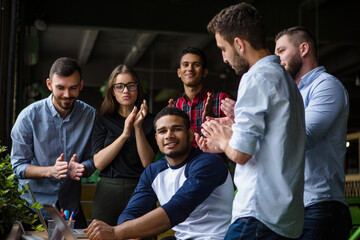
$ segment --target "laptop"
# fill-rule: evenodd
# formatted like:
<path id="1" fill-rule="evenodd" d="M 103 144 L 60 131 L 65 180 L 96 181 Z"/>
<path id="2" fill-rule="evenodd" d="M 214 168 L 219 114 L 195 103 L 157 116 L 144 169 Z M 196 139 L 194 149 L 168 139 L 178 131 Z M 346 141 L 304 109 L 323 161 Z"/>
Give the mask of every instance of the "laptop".
<path id="1" fill-rule="evenodd" d="M 45 230 L 46 236 L 48 236 L 48 227 L 46 222 L 42 213 L 39 209 L 36 209 L 39 219 Z M 87 235 L 81 230 L 83 229 L 72 229 L 73 235 L 78 238 L 87 238 Z M 34 204 L 36 201 L 36 199 L 34 194 L 28 181 L 25 182 L 25 183 L 28 188 L 31 198 Z M 55 219 L 44 206 L 45 210 L 48 212 L 51 217 L 55 222 Z M 60 213 L 59 213 L 61 217 L 60 219 L 61 221 L 62 219 L 66 226 L 66 224 L 63 217 L 62 217 Z M 51 205 L 49 205 L 55 208 L 57 212 L 58 212 L 57 208 Z M 64 233 L 63 236 L 65 236 Z M 57 222 L 56 223 L 57 225 Z"/>
<path id="2" fill-rule="evenodd" d="M 39 209 L 36 209 L 38 216 L 39 219 L 45 230 L 46 235 L 48 235 L 48 230 L 47 225 L 44 219 L 43 215 Z M 25 183 L 28 188 L 31 198 L 33 202 L 33 205 L 36 201 L 36 199 L 34 194 L 28 181 L 25 182 Z"/>
<path id="3" fill-rule="evenodd" d="M 65 221 L 64 217 L 60 214 L 59 210 L 57 209 L 55 205 L 45 204 L 43 204 L 44 208 L 48 213 L 54 221 L 57 227 L 61 233 L 62 233 L 66 240 L 75 240 L 78 238 L 87 238 L 87 236 L 83 231 L 82 233 L 82 229 L 70 229 L 70 228 Z"/>

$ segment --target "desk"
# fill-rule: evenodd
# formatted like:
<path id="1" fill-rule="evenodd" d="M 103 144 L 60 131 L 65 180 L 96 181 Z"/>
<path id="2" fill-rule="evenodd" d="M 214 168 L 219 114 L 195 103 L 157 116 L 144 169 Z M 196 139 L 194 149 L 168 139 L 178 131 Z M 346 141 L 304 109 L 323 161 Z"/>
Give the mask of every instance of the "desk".
<path id="1" fill-rule="evenodd" d="M 45 231 L 38 232 L 32 231 L 27 231 L 28 234 L 31 234 L 41 238 L 45 240 L 48 240 L 48 236 L 45 232 Z M 86 240 L 89 238 L 81 236 L 76 238 L 78 238 L 79 239 Z"/>

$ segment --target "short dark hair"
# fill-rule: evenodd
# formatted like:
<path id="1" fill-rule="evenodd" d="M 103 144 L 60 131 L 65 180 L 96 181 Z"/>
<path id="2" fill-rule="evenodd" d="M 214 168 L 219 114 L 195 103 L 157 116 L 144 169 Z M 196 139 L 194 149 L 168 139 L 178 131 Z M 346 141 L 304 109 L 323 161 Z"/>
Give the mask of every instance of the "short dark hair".
<path id="1" fill-rule="evenodd" d="M 155 117 L 153 123 L 155 129 L 156 131 L 156 123 L 159 119 L 163 117 L 163 116 L 172 115 L 180 116 L 183 120 L 184 124 L 187 129 L 190 129 L 190 120 L 188 115 L 182 110 L 178 108 L 174 107 L 165 107 L 167 108 L 163 108 Z"/>
<path id="2" fill-rule="evenodd" d="M 247 41 L 254 49 L 258 50 L 266 48 L 266 42 L 264 26 L 262 17 L 255 7 L 250 4 L 242 2 L 244 3 L 236 4 L 224 9 L 213 18 L 209 23 L 207 27 L 209 32 L 215 34 L 217 33 L 228 42 L 233 45 L 234 38 L 238 37 Z"/>
<path id="3" fill-rule="evenodd" d="M 317 45 L 316 40 L 312 33 L 307 29 L 301 26 L 293 26 L 295 27 L 288 28 L 281 31 L 277 34 L 275 38 L 275 43 L 281 36 L 285 35 L 289 36 L 289 39 L 293 45 L 297 47 L 298 46 L 302 43 L 305 42 L 309 44 L 310 48 L 310 50 L 313 54 L 316 59 L 317 55 Z"/>
<path id="4" fill-rule="evenodd" d="M 80 66 L 76 60 L 68 57 L 63 57 L 58 59 L 53 63 L 53 64 L 50 70 L 49 77 L 49 78 L 51 81 L 54 74 L 55 74 L 61 77 L 67 77 L 71 76 L 74 72 L 78 71 L 80 76 L 81 81 L 82 79 L 82 72 Z"/>
<path id="5" fill-rule="evenodd" d="M 181 59 L 184 55 L 188 54 L 192 54 L 197 55 L 201 58 L 202 62 L 203 68 L 207 68 L 207 58 L 205 54 L 201 49 L 194 47 L 185 47 L 180 53 L 179 58 L 179 62 L 181 65 Z"/>

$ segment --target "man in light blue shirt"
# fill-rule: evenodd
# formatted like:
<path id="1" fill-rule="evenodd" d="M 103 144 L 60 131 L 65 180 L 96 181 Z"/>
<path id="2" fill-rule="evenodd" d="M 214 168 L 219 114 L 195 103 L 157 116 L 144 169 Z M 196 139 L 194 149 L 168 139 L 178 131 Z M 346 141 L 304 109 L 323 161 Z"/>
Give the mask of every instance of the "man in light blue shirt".
<path id="1" fill-rule="evenodd" d="M 89 176 L 94 172 L 95 168 L 93 163 L 90 138 L 96 112 L 94 108 L 77 99 L 83 87 L 83 81 L 80 67 L 75 60 L 68 58 L 58 58 L 52 66 L 46 83 L 48 88 L 52 93 L 49 97 L 34 103 L 25 108 L 19 115 L 13 127 L 11 134 L 13 143 L 11 153 L 11 161 L 14 172 L 19 179 L 19 188 L 28 181 L 34 193 L 36 200 L 43 204 L 55 204 L 60 208 L 75 212 L 75 228 L 84 228 L 88 225 L 80 205 L 81 187 L 80 177 Z M 21 196 L 32 205 L 32 201 L 28 192 Z M 50 218 L 42 208 L 45 220 Z"/>
<path id="2" fill-rule="evenodd" d="M 300 27 L 294 27 L 281 31 L 276 37 L 276 44 L 275 53 L 280 56 L 281 63 L 292 76 L 298 86 L 304 101 L 305 111 L 306 135 L 305 186 L 304 195 L 305 215 L 303 239 L 348 239 L 351 225 L 349 210 L 344 194 L 345 175 L 343 168 L 343 164 L 346 152 L 346 145 L 347 123 L 349 111 L 349 103 L 347 91 L 338 79 L 327 73 L 323 66 L 319 66 L 316 58 L 317 52 L 315 39 L 307 29 Z"/>
<path id="3" fill-rule="evenodd" d="M 203 125 L 203 138 L 196 134 L 196 139 L 200 148 L 208 152 L 224 152 L 233 161 L 237 163 L 235 172 L 234 181 L 238 190 L 233 203 L 232 222 L 225 239 L 282 239 L 297 238 L 301 236 L 303 225 L 304 155 L 305 143 L 305 124 L 303 104 L 301 96 L 291 77 L 280 64 L 279 57 L 271 55 L 266 47 L 264 30 L 261 17 L 255 8 L 245 3 L 241 3 L 222 10 L 208 25 L 208 30 L 215 35 L 217 46 L 221 49 L 224 62 L 229 63 L 238 75 L 242 75 L 238 90 L 234 122 L 231 118 L 213 119 L 209 118 Z"/>

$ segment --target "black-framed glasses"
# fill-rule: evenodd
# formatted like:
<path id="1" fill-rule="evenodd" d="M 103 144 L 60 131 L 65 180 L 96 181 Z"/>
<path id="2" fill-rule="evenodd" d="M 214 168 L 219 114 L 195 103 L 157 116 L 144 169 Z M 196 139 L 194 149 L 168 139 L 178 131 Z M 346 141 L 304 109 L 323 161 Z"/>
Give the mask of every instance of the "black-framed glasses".
<path id="1" fill-rule="evenodd" d="M 119 83 L 113 84 L 113 87 L 116 92 L 123 92 L 125 88 L 125 86 L 128 90 L 129 91 L 133 91 L 137 90 L 138 83 L 134 82 L 131 82 L 126 84 L 122 83 Z"/>

